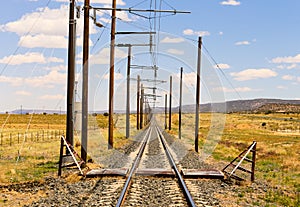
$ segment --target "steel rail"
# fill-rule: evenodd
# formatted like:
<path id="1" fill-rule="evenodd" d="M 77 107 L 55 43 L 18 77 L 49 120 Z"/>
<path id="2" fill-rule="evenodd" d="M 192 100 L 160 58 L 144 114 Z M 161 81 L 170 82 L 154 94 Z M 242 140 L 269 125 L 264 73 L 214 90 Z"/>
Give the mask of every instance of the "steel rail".
<path id="1" fill-rule="evenodd" d="M 120 207 L 121 206 L 123 202 L 128 189 L 131 183 L 131 180 L 136 169 L 139 164 L 140 161 L 146 145 L 150 136 L 150 131 L 151 133 L 152 128 L 149 126 L 147 130 L 146 134 L 142 142 L 142 144 L 137 155 L 135 160 L 131 168 L 126 181 L 123 188 L 118 200 L 116 207 Z"/>
<path id="2" fill-rule="evenodd" d="M 196 205 L 184 181 L 184 180 L 179 171 L 171 154 L 168 148 L 165 140 L 164 137 L 161 132 L 158 126 L 156 124 L 156 128 L 162 143 L 169 160 L 170 163 L 172 167 L 175 172 L 176 176 L 178 177 L 179 183 L 185 195 L 189 206 L 196 207 Z"/>

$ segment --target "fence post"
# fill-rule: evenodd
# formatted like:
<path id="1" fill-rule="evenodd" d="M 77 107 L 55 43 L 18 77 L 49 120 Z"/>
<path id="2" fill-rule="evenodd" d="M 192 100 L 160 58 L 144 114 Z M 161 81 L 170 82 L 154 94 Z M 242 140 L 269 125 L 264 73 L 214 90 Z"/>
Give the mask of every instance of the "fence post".
<path id="1" fill-rule="evenodd" d="M 18 133 L 18 145 L 19 143 L 19 131 Z"/>
<path id="2" fill-rule="evenodd" d="M 10 146 L 12 146 L 12 134 L 10 132 Z"/>
<path id="3" fill-rule="evenodd" d="M 39 134 L 37 130 L 36 135 L 36 140 L 38 143 L 39 139 Z"/>
<path id="4" fill-rule="evenodd" d="M 44 141 L 44 130 L 42 130 L 42 141 Z"/>
<path id="5" fill-rule="evenodd" d="M 255 169 L 256 155 L 256 142 L 255 144 L 252 150 L 253 150 L 252 153 L 252 160 L 251 173 L 252 171 L 251 176 L 251 181 L 253 182 L 255 178 Z"/>
<path id="6" fill-rule="evenodd" d="M 1 138 L 0 143 L 2 147 L 2 143 L 3 135 L 1 132 L 1 135 L 0 140 Z"/>
<path id="7" fill-rule="evenodd" d="M 25 132 L 24 136 L 26 137 L 24 139 L 26 143 L 27 141 L 27 133 Z"/>

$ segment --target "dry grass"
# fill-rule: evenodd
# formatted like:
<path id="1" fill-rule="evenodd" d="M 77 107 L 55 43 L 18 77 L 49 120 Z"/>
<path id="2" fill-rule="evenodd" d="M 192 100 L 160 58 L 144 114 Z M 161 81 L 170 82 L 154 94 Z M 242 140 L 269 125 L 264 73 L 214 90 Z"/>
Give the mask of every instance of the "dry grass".
<path id="1" fill-rule="evenodd" d="M 200 120 L 199 135 L 200 139 L 199 144 L 200 154 L 204 150 L 208 143 L 216 137 L 221 136 L 208 161 L 212 162 L 223 163 L 224 166 L 250 145 L 253 141 L 257 141 L 257 151 L 256 178 L 258 182 L 264 182 L 269 184 L 272 189 L 261 195 L 264 205 L 261 203 L 253 203 L 253 205 L 274 206 L 300 206 L 300 154 L 300 120 L 298 114 L 227 114 L 219 117 L 220 122 L 213 120 L 213 116 L 218 119 L 216 114 L 206 113 L 200 113 Z M 195 116 L 191 114 L 182 114 L 182 139 L 186 145 L 193 149 L 194 137 Z M 237 201 L 225 206 L 233 206 L 246 199 L 242 194 L 237 197 L 233 192 L 233 196 L 227 195 L 225 200 Z M 178 127 L 177 114 L 172 114 L 172 130 L 168 132 L 176 136 L 178 133 Z M 158 118 L 163 126 L 164 120 L 164 115 L 159 115 Z M 224 117 L 226 121 L 222 131 L 222 120 Z M 213 129 L 220 129 L 221 135 L 218 130 Z M 243 188 L 246 192 L 247 187 Z"/>
<path id="2" fill-rule="evenodd" d="M 216 114 L 204 113 L 200 114 L 199 143 L 199 150 L 211 145 L 212 140 L 218 142 L 208 159 L 211 162 L 223 163 L 224 165 L 230 161 L 255 140 L 257 143 L 257 154 L 256 177 L 259 182 L 265 182 L 272 186 L 272 190 L 267 191 L 261 196 L 264 201 L 265 206 L 296 206 L 299 204 L 300 184 L 300 135 L 299 131 L 300 125 L 298 114 L 228 114 L 224 115 Z M 0 182 L 4 183 L 19 182 L 31 180 L 38 180 L 48 174 L 56 175 L 60 143 L 58 139 L 47 142 L 32 142 L 16 144 L 12 146 L 1 146 L 0 151 Z M 65 115 L 32 115 L 11 115 L 7 121 L 7 115 L 0 115 L 0 121 L 3 127 L 3 133 L 15 131 L 19 131 L 44 129 L 61 130 L 65 129 Z M 90 128 L 89 132 L 88 151 L 90 157 L 96 160 L 104 154 L 108 154 L 112 152 L 107 149 L 107 117 L 100 115 L 88 118 Z M 182 139 L 186 145 L 193 149 L 194 139 L 194 133 L 195 115 L 189 114 L 182 114 Z M 125 139 L 125 115 L 115 115 L 115 121 L 114 140 L 116 149 L 131 141 L 131 139 Z M 176 136 L 178 135 L 178 114 L 172 114 L 172 129 L 168 132 Z M 137 133 L 135 115 L 131 115 L 131 136 Z M 226 195 L 228 199 L 235 200 L 235 203 L 245 200 L 242 192 L 237 198 L 236 195 Z M 164 115 L 158 115 L 157 117 L 162 127 L 164 124 Z M 76 136 L 77 150 L 80 153 L 79 136 Z M 70 182 L 78 180 L 78 177 L 70 176 Z M 243 188 L 247 194 L 247 186 Z M 18 162 L 16 161 L 20 154 Z M 29 120 L 31 121 L 28 127 Z"/>

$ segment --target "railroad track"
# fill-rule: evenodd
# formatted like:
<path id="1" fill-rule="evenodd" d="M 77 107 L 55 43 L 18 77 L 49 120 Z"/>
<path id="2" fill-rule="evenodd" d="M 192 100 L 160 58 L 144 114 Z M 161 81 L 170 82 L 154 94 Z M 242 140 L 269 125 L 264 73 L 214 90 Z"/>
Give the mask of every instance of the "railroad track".
<path id="1" fill-rule="evenodd" d="M 127 177 L 123 188 L 118 199 L 116 206 L 191 206 L 196 206 L 196 205 L 176 164 L 170 152 L 162 133 L 155 120 L 153 118 L 145 134 L 136 157 L 126 177 Z M 172 172 L 176 175 L 166 177 L 164 176 L 142 176 L 143 172 L 155 172 L 153 173 L 164 172 L 165 174 L 169 174 L 165 172 Z"/>

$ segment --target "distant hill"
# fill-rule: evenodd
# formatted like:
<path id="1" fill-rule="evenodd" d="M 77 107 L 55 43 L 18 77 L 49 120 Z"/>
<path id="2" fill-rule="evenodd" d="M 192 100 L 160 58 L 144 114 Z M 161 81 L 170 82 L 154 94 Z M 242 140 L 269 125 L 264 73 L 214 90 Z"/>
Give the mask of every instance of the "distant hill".
<path id="1" fill-rule="evenodd" d="M 200 109 L 201 112 L 220 112 L 224 113 L 239 112 L 251 112 L 255 113 L 276 112 L 300 112 L 300 100 L 293 100 L 271 99 L 253 99 L 251 100 L 236 100 L 219 103 L 215 103 L 201 104 Z M 181 107 L 183 113 L 191 113 L 195 112 L 195 105 L 185 105 Z M 180 107 L 176 107 L 172 109 L 177 112 Z M 162 108 L 156 110 L 162 112 L 165 110 Z"/>
<path id="2" fill-rule="evenodd" d="M 209 103 L 200 105 L 200 112 L 219 112 L 223 113 L 242 112 L 263 113 L 274 112 L 289 113 L 293 112 L 300 113 L 300 100 L 293 100 L 271 99 L 254 99 L 250 100 L 236 100 L 219 103 Z M 65 111 L 53 110 L 41 110 L 27 109 L 23 109 L 22 112 L 24 114 L 29 113 L 41 114 L 45 113 L 50 114 L 65 114 Z M 195 113 L 195 105 L 182 105 L 182 113 Z M 164 107 L 157 107 L 155 110 L 156 113 L 164 113 Z M 19 109 L 10 112 L 8 113 L 15 114 L 21 114 L 21 110 Z M 125 113 L 125 110 L 116 110 L 115 113 L 121 114 Z M 108 111 L 104 110 L 102 111 L 97 111 L 94 113 L 102 114 Z M 173 112 L 178 111 L 179 107 L 173 107 L 172 110 Z M 131 113 L 135 113 L 135 111 L 131 111 Z"/>
<path id="3" fill-rule="evenodd" d="M 44 114 L 42 113 L 51 114 L 63 114 L 67 113 L 65 111 L 55 110 L 42 110 L 36 109 L 38 110 L 32 109 L 23 109 L 22 111 L 20 109 L 14 110 L 8 113 L 13 114 L 22 114 L 20 113 L 25 114 Z"/>

